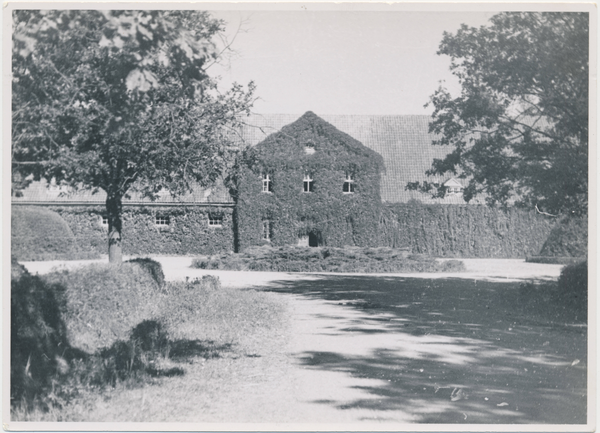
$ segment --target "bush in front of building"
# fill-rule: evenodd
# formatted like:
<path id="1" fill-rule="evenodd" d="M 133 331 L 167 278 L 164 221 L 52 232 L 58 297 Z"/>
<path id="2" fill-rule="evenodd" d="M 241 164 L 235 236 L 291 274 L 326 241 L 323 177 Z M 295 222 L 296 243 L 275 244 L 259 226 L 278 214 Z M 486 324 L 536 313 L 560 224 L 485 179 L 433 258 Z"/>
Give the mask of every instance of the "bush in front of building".
<path id="1" fill-rule="evenodd" d="M 53 378 L 64 373 L 65 356 L 69 354 L 70 347 L 67 336 L 67 332 L 55 294 L 54 287 L 37 276 L 30 275 L 23 267 L 13 260 L 12 264 L 11 293 L 11 365 L 11 402 L 23 400 L 29 402 L 37 395 L 51 387 Z"/>
<path id="2" fill-rule="evenodd" d="M 587 257 L 588 243 L 588 223 L 587 218 L 577 217 L 567 217 L 558 222 L 551 231 L 540 251 L 539 256 L 548 257 Z"/>
<path id="3" fill-rule="evenodd" d="M 150 258 L 135 258 L 127 261 L 126 263 L 138 265 L 151 275 L 153 279 L 160 288 L 165 287 L 165 278 L 164 273 L 162 269 L 162 265 L 158 262 Z"/>
<path id="4" fill-rule="evenodd" d="M 11 253 L 18 260 L 23 261 L 46 260 L 68 260 L 92 258 L 96 258 L 97 254 L 91 254 L 80 248 L 70 227 L 59 214 L 49 209 L 38 207 L 25 207 L 13 206 L 11 210 Z"/>
<path id="5" fill-rule="evenodd" d="M 558 282 L 557 292 L 557 299 L 561 304 L 574 309 L 578 312 L 581 318 L 587 318 L 588 296 L 588 271 L 587 260 L 578 263 L 566 266 L 562 269 Z"/>
<path id="6" fill-rule="evenodd" d="M 452 260 L 442 262 L 428 256 L 408 254 L 406 250 L 387 248 L 367 248 L 357 247 L 337 248 L 327 247 L 321 248 L 299 247 L 276 247 L 265 246 L 249 248 L 240 253 L 234 253 L 202 257 L 193 260 L 192 267 L 204 269 L 286 272 L 342 272 L 365 273 L 426 272 L 459 272 L 465 270 L 463 262 Z"/>
<path id="7" fill-rule="evenodd" d="M 124 263 L 119 266 L 107 264 L 95 264 L 71 270 L 62 270 L 46 274 L 43 280 L 57 288 L 55 295 L 60 304 L 62 319 L 65 323 L 70 344 L 88 353 L 93 353 L 103 347 L 109 347 L 118 340 L 127 340 L 131 329 L 142 321 L 151 319 L 156 315 L 163 293 L 151 273 L 144 267 L 136 263 Z"/>

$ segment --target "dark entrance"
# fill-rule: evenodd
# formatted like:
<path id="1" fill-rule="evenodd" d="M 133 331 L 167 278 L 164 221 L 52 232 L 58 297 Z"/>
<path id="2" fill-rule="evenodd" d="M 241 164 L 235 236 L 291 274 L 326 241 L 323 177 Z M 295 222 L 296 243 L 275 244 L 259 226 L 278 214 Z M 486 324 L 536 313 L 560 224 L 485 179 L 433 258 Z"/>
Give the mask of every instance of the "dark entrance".
<path id="1" fill-rule="evenodd" d="M 309 247 L 317 247 L 321 245 L 322 241 L 321 237 L 321 233 L 318 231 L 314 231 L 314 230 L 308 233 L 308 241 Z"/>

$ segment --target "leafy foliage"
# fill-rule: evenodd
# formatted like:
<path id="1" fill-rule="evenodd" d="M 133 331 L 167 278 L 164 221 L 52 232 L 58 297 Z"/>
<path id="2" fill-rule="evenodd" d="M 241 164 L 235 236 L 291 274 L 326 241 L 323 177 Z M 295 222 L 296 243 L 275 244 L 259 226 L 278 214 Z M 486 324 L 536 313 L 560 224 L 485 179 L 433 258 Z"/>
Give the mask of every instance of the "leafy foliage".
<path id="1" fill-rule="evenodd" d="M 538 254 L 555 224 L 555 219 L 538 214 L 534 211 L 515 208 L 503 209 L 471 205 L 444 205 L 438 204 L 428 205 L 416 201 L 385 205 L 381 216 L 380 231 L 380 246 L 403 247 L 417 254 L 426 254 L 438 257 L 521 258 Z"/>
<path id="2" fill-rule="evenodd" d="M 212 40 L 223 29 L 223 23 L 200 11 L 26 11 L 14 12 L 13 63 L 13 170 L 24 177 L 54 179 L 71 187 L 106 191 L 111 259 L 120 260 L 122 198 L 133 188 L 152 198 L 165 188 L 174 195 L 189 191 L 195 186 L 207 186 L 223 175 L 231 164 L 237 148 L 232 139 L 231 128 L 239 124 L 241 114 L 249 114 L 254 86 L 251 82 L 246 92 L 238 83 L 225 93 L 218 92 L 216 81 L 208 77 L 205 70 L 211 62 L 218 61 L 219 55 Z"/>
<path id="3" fill-rule="evenodd" d="M 434 144 L 450 146 L 454 149 L 442 160 L 435 160 L 427 174 L 453 174 L 470 181 L 463 194 L 467 201 L 478 194 L 484 194 L 489 204 L 514 202 L 552 214 L 565 213 L 582 214 L 587 212 L 588 174 L 588 94 L 589 18 L 587 13 L 511 13 L 500 13 L 490 19 L 490 25 L 474 28 L 464 25 L 454 34 L 445 33 L 437 54 L 450 56 L 452 73 L 459 79 L 462 90 L 460 96 L 454 97 L 442 87 L 431 96 L 430 103 L 435 108 L 429 131 L 440 135 Z M 440 185 L 412 182 L 407 187 L 443 196 L 444 192 Z"/>
<path id="4" fill-rule="evenodd" d="M 283 247 L 275 248 L 268 246 L 247 248 L 243 253 L 226 254 L 194 259 L 192 267 L 204 269 L 243 270 L 260 271 L 285 272 L 362 272 L 366 273 L 415 272 L 450 272 L 465 271 L 462 262 L 452 260 L 438 263 L 433 257 L 418 255 L 409 255 L 407 251 L 388 248 L 331 248 Z"/>
<path id="5" fill-rule="evenodd" d="M 237 250 L 263 243 L 263 220 L 268 220 L 272 225 L 270 243 L 278 246 L 297 243 L 299 236 L 314 234 L 322 245 L 340 247 L 346 245 L 377 246 L 377 227 L 381 203 L 380 194 L 380 173 L 384 168 L 382 157 L 345 133 L 340 131 L 311 112 L 307 112 L 296 121 L 247 151 L 237 168 L 235 181 Z M 347 175 L 352 175 L 354 182 L 354 193 L 344 194 L 343 187 Z M 303 192 L 303 179 L 308 175 L 312 180 L 313 190 L 309 193 Z M 268 175 L 272 183 L 271 191 L 263 192 L 263 175 Z"/>
<path id="6" fill-rule="evenodd" d="M 19 260 L 46 260 L 96 258 L 97 254 L 82 250 L 78 244 L 72 231 L 67 223 L 63 220 L 59 214 L 49 209 L 34 207 L 11 207 L 11 252 Z"/>
<path id="7" fill-rule="evenodd" d="M 11 399 L 17 401 L 21 399 L 30 400 L 37 394 L 51 387 L 53 377 L 61 374 L 61 366 L 66 363 L 63 357 L 70 347 L 68 343 L 66 326 L 62 320 L 58 304 L 52 287 L 37 276 L 33 276 L 26 272 L 21 272 L 21 277 L 11 279 L 11 382 Z M 12 267 L 20 266 L 15 262 Z"/>
<path id="8" fill-rule="evenodd" d="M 158 262 L 150 258 L 135 258 L 127 261 L 127 263 L 136 264 L 138 265 L 151 275 L 156 284 L 162 289 L 165 285 L 165 278 L 164 273 L 162 269 L 162 265 Z"/>
<path id="9" fill-rule="evenodd" d="M 561 272 L 558 282 L 557 297 L 563 305 L 576 308 L 580 312 L 580 316 L 584 321 L 587 317 L 588 299 L 588 269 L 587 260 L 576 264 L 565 266 Z"/>
<path id="10" fill-rule="evenodd" d="M 126 205 L 123 209 L 123 252 L 130 255 L 164 254 L 168 255 L 209 254 L 234 250 L 234 242 L 232 208 L 227 207 L 213 207 L 209 208 L 194 206 L 161 207 L 155 206 L 139 207 Z M 72 230 L 79 248 L 99 253 L 105 253 L 105 240 L 107 229 L 101 226 L 99 220 L 106 211 L 99 206 L 73 206 L 63 207 L 52 207 L 67 223 Z M 212 227 L 208 225 L 208 214 L 217 214 L 223 217 L 222 227 Z M 162 228 L 156 228 L 155 223 L 156 216 L 169 216 L 170 226 Z"/>
<path id="11" fill-rule="evenodd" d="M 137 263 L 124 263 L 119 267 L 97 264 L 78 269 L 57 271 L 44 276 L 45 281 L 61 288 L 56 294 L 61 306 L 62 318 L 66 325 L 69 341 L 72 345 L 89 353 L 93 353 L 103 347 L 108 347 L 118 340 L 127 340 L 129 331 L 140 322 L 151 318 L 155 315 L 159 307 L 160 290 L 151 273 Z"/>
<path id="12" fill-rule="evenodd" d="M 563 257 L 587 257 L 588 251 L 588 223 L 587 218 L 578 218 L 573 217 L 566 218 L 559 222 L 552 230 L 549 235 L 540 252 L 540 256 Z"/>

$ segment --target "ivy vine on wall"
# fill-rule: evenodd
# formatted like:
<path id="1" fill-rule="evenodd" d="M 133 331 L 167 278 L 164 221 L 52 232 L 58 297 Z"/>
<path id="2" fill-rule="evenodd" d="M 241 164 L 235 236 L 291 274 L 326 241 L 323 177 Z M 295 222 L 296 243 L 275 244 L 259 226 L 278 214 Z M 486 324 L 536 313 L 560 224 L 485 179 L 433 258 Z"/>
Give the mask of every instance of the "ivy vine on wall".
<path id="1" fill-rule="evenodd" d="M 268 242 L 276 246 L 297 244 L 300 238 L 309 237 L 320 245 L 340 247 L 347 245 L 376 246 L 378 242 L 378 227 L 381 209 L 380 186 L 380 174 L 384 166 L 382 157 L 353 138 L 337 129 L 311 112 L 307 112 L 295 122 L 286 126 L 246 152 L 237 168 L 235 195 L 236 201 L 236 222 L 238 250 L 254 245 L 260 245 Z M 352 179 L 353 192 L 344 189 L 344 183 Z M 267 225 L 270 230 L 268 237 L 265 232 Z M 270 185 L 266 186 L 267 175 Z"/>

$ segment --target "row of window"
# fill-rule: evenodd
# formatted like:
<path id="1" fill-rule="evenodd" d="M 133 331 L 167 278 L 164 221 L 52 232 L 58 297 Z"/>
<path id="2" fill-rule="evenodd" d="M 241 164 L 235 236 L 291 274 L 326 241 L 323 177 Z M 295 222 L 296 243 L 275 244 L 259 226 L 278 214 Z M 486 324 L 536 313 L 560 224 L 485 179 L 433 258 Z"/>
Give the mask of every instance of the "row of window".
<path id="1" fill-rule="evenodd" d="M 355 181 L 352 175 L 346 175 L 346 178 L 343 184 L 342 189 L 342 193 L 350 194 L 355 192 Z M 303 181 L 303 193 L 310 193 L 314 191 L 314 181 L 309 174 L 305 174 Z M 272 193 L 272 181 L 269 174 L 262 174 L 262 193 Z"/>
<path id="2" fill-rule="evenodd" d="M 216 214 L 208 214 L 208 225 L 215 227 L 221 227 L 223 223 L 223 215 Z M 171 225 L 170 216 L 166 216 L 156 215 L 155 218 L 154 223 L 156 227 L 167 227 Z M 101 216 L 101 226 L 107 228 L 108 228 L 108 218 L 105 216 Z"/>
<path id="3" fill-rule="evenodd" d="M 462 188 L 460 187 L 447 187 L 447 193 L 450 194 L 457 194 L 462 193 Z"/>

